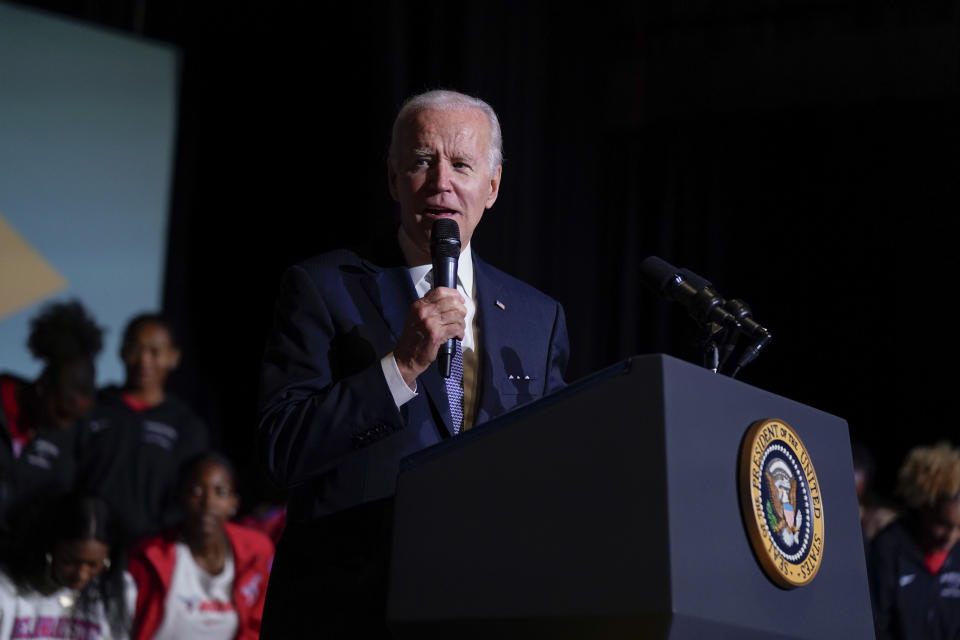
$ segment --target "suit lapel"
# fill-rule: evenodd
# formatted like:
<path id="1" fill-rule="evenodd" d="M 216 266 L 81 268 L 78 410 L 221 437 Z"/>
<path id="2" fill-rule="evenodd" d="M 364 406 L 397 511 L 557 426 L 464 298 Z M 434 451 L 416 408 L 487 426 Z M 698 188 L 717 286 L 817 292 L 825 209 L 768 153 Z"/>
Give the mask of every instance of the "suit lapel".
<path id="1" fill-rule="evenodd" d="M 476 425 L 504 412 L 495 383 L 500 367 L 495 367 L 493 363 L 498 361 L 504 347 L 504 337 L 510 335 L 509 326 L 508 301 L 504 299 L 504 290 L 501 284 L 491 277 L 490 268 L 474 254 L 474 272 L 475 276 L 478 322 L 480 337 L 480 352 L 481 356 L 479 376 L 478 401 L 475 421 Z"/>
<path id="2" fill-rule="evenodd" d="M 446 430 L 446 436 L 453 435 L 452 419 L 449 407 L 449 403 L 444 379 L 440 375 L 437 363 L 433 362 L 418 378 L 418 382 L 423 388 L 436 414 Z"/>
<path id="3" fill-rule="evenodd" d="M 408 271 L 406 267 L 394 267 L 383 269 L 368 263 L 367 267 L 376 272 L 372 278 L 364 278 L 362 282 L 366 292 L 380 312 L 391 333 L 394 343 L 399 340 L 410 305 L 417 299 Z M 450 413 L 445 384 L 435 363 L 418 377 L 418 385 L 422 386 L 436 416 L 443 425 L 448 435 L 452 435 L 452 419 Z"/>
<path id="4" fill-rule="evenodd" d="M 372 278 L 364 278 L 360 281 L 365 291 L 383 318 L 390 331 L 392 337 L 395 343 L 402 333 L 404 323 L 409 306 L 417 299 L 407 269 L 403 267 L 394 267 L 383 269 L 368 263 L 367 267 L 374 272 Z"/>

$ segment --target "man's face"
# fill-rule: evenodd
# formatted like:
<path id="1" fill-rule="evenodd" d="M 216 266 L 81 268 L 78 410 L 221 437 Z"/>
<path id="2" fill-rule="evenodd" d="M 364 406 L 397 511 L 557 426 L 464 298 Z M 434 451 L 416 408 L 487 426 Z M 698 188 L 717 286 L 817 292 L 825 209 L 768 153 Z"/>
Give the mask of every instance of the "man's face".
<path id="1" fill-rule="evenodd" d="M 491 171 L 489 159 L 490 127 L 486 115 L 479 109 L 431 109 L 416 113 L 402 129 L 394 151 L 394 158 L 388 164 L 390 193 L 400 205 L 402 230 L 418 249 L 429 255 L 430 231 L 435 220 L 448 216 L 458 222 L 462 248 L 467 245 L 485 210 L 493 205 L 497 198 L 502 166 Z"/>

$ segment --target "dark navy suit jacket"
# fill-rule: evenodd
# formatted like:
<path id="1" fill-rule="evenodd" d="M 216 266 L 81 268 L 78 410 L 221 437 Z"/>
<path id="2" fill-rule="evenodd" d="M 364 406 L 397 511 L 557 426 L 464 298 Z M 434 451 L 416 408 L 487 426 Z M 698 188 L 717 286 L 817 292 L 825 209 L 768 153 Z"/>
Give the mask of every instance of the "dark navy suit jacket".
<path id="1" fill-rule="evenodd" d="M 284 277 L 276 311 L 274 330 L 265 353 L 261 384 L 260 446 L 273 479 L 290 491 L 287 527 L 279 544 L 271 576 L 262 631 L 262 638 L 315 637 L 322 632 L 334 637 L 387 637 L 385 614 L 393 498 L 400 459 L 451 436 L 451 418 L 444 384 L 435 364 L 418 377 L 418 396 L 398 409 L 387 386 L 379 360 L 395 348 L 415 293 L 406 266 L 382 268 L 349 251 L 334 251 L 291 267 Z M 568 356 L 568 342 L 562 306 L 545 295 L 479 260 L 474 252 L 474 263 L 480 363 L 476 425 L 561 387 Z"/>
<path id="2" fill-rule="evenodd" d="M 262 375 L 260 438 L 268 467 L 275 481 L 291 490 L 290 520 L 304 521 L 393 495 L 400 459 L 451 436 L 451 418 L 443 380 L 434 365 L 418 378 L 418 396 L 398 410 L 383 375 L 379 359 L 393 350 L 401 334 L 409 307 L 417 298 L 406 267 L 381 268 L 349 251 L 336 251 L 312 258 L 289 269 L 285 274 L 276 312 L 274 331 L 266 350 Z M 480 363 L 476 425 L 563 386 L 562 375 L 568 359 L 568 341 L 562 307 L 548 296 L 481 261 L 474 255 Z"/>

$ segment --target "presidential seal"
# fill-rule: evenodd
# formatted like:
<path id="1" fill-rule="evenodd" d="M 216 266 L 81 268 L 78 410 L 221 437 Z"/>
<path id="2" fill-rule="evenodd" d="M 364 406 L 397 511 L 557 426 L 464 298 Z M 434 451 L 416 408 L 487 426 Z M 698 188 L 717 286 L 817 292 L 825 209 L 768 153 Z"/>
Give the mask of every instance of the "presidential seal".
<path id="1" fill-rule="evenodd" d="M 817 575 L 822 559 L 824 540 L 824 516 L 819 484 L 813 464 L 801 439 L 787 423 L 778 419 L 766 419 L 753 423 L 745 435 L 740 453 L 739 492 L 742 514 L 753 550 L 762 568 L 772 581 L 784 588 L 794 588 L 806 585 Z"/>

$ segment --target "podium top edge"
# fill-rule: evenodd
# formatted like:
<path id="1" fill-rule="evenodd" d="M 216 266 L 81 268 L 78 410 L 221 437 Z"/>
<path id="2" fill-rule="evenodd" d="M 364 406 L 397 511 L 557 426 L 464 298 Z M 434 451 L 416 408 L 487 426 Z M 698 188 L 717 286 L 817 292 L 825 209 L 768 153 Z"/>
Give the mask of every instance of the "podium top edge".
<path id="1" fill-rule="evenodd" d="M 635 360 L 659 359 L 670 356 L 654 355 L 634 356 L 618 362 L 570 383 L 561 389 L 509 411 L 475 428 L 462 432 L 454 438 L 449 438 L 427 448 L 412 454 L 401 460 L 399 472 L 403 473 L 406 469 L 420 464 L 455 447 L 459 447 L 500 429 L 506 424 L 565 398 L 576 394 L 616 377 L 629 374 L 633 368 Z"/>
<path id="2" fill-rule="evenodd" d="M 628 375 L 638 369 L 659 370 L 663 372 L 686 370 L 692 373 L 697 372 L 705 376 L 714 376 L 719 380 L 725 380 L 726 384 L 743 385 L 763 394 L 779 397 L 775 394 L 739 380 L 711 372 L 701 366 L 666 354 L 657 353 L 632 356 L 583 377 L 554 392 L 511 410 L 483 424 L 410 455 L 400 461 L 399 470 L 400 474 L 454 448 L 466 446 L 480 438 L 486 437 L 515 422 L 546 407 L 618 377 Z M 806 407 L 837 419 L 843 419 L 813 407 Z M 787 398 L 780 398 L 785 401 L 805 406 Z"/>

